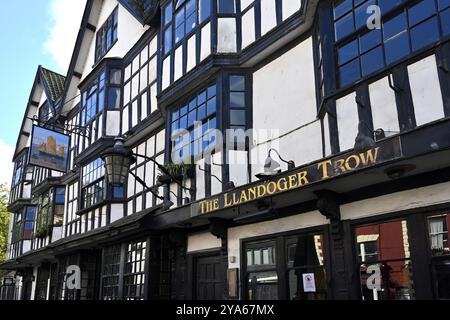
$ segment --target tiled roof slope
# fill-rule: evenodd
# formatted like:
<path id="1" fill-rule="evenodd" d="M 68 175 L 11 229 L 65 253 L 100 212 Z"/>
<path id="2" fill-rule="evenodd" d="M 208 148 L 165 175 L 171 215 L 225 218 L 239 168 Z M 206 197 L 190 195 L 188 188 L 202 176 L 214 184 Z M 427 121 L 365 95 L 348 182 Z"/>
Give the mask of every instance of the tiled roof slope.
<path id="1" fill-rule="evenodd" d="M 51 102 L 55 102 L 62 94 L 64 90 L 65 77 L 57 73 L 41 67 L 41 79 L 44 83 L 44 85 L 47 89 L 50 96 L 46 98 L 53 100 Z"/>

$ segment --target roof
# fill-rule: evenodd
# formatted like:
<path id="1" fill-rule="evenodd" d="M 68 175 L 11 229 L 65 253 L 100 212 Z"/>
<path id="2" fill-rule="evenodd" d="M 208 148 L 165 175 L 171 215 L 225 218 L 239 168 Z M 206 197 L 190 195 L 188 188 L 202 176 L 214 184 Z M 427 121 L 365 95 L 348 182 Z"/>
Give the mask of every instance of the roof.
<path id="1" fill-rule="evenodd" d="M 41 67 L 40 69 L 41 75 L 41 80 L 43 84 L 47 90 L 47 98 L 54 102 L 61 96 L 64 90 L 65 76 L 61 75 L 57 73 Z"/>
<path id="2" fill-rule="evenodd" d="M 61 97 L 64 91 L 65 81 L 65 77 L 48 69 L 39 66 L 37 70 L 33 85 L 25 111 L 20 131 L 19 133 L 13 160 L 19 155 L 22 150 L 26 147 L 28 139 L 31 133 L 32 123 L 31 117 L 32 118 L 37 115 L 39 104 L 39 96 L 44 92 L 47 99 L 52 108 L 54 108 L 57 100 Z"/>
<path id="3" fill-rule="evenodd" d="M 160 0 L 118 0 L 119 3 L 132 15 L 140 22 L 144 25 L 145 24 L 152 24 L 153 20 L 159 11 Z"/>

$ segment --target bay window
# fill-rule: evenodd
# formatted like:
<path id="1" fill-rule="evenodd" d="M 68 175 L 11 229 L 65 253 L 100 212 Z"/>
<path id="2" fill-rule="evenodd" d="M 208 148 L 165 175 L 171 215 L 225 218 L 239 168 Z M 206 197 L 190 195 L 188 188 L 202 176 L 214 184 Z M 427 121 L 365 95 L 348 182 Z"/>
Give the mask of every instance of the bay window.
<path id="1" fill-rule="evenodd" d="M 446 0 L 426 0 L 416 1 L 394 0 L 343 0 L 333 2 L 333 14 L 334 36 L 337 53 L 338 82 L 341 88 L 351 84 L 403 59 L 420 50 L 434 44 L 450 35 L 450 2 Z M 381 26 L 371 29 L 367 28 L 367 22 L 372 20 L 372 11 L 367 9 L 375 5 L 379 6 L 381 13 Z"/>
<path id="2" fill-rule="evenodd" d="M 82 191 L 81 208 L 84 209 L 89 208 L 101 202 L 105 199 L 106 192 L 105 179 L 105 174 L 104 163 L 101 159 L 97 159 L 92 162 L 86 166 L 82 168 Z"/>
<path id="3" fill-rule="evenodd" d="M 105 56 L 106 54 L 112 47 L 118 39 L 118 7 L 116 7 L 112 13 L 100 28 L 97 34 L 96 42 L 95 61 L 98 62 L 101 58 Z"/>
<path id="4" fill-rule="evenodd" d="M 172 158 L 173 162 L 178 162 L 191 163 L 191 159 L 197 159 L 202 157 L 204 152 L 212 149 L 216 144 L 216 137 L 213 132 L 217 128 L 217 86 L 214 84 L 198 94 L 189 102 L 171 113 L 171 123 L 172 151 Z"/>

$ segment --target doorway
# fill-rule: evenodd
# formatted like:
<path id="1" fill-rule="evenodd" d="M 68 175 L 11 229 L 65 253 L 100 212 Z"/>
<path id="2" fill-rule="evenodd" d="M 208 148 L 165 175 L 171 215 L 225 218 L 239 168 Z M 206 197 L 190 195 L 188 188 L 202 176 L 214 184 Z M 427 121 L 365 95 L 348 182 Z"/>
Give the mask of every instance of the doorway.
<path id="1" fill-rule="evenodd" d="M 194 300 L 224 300 L 224 274 L 220 255 L 210 255 L 208 256 L 203 256 L 195 258 L 195 265 L 194 276 L 195 280 Z"/>

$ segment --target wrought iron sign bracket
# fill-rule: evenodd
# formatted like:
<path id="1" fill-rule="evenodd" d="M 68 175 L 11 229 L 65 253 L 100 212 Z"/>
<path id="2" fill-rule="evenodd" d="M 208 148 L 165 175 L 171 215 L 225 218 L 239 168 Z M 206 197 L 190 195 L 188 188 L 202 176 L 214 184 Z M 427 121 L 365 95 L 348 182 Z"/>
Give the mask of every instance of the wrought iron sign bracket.
<path id="1" fill-rule="evenodd" d="M 50 126 L 54 129 L 64 130 L 65 135 L 66 134 L 73 134 L 89 139 L 91 139 L 91 130 L 88 126 L 84 127 L 76 125 L 64 124 L 65 125 L 57 124 L 51 124 Z M 30 120 L 31 120 L 37 124 L 39 126 L 45 127 L 50 124 L 47 120 L 46 122 L 39 120 L 36 116 L 32 118 L 28 117 L 26 118 Z"/>

